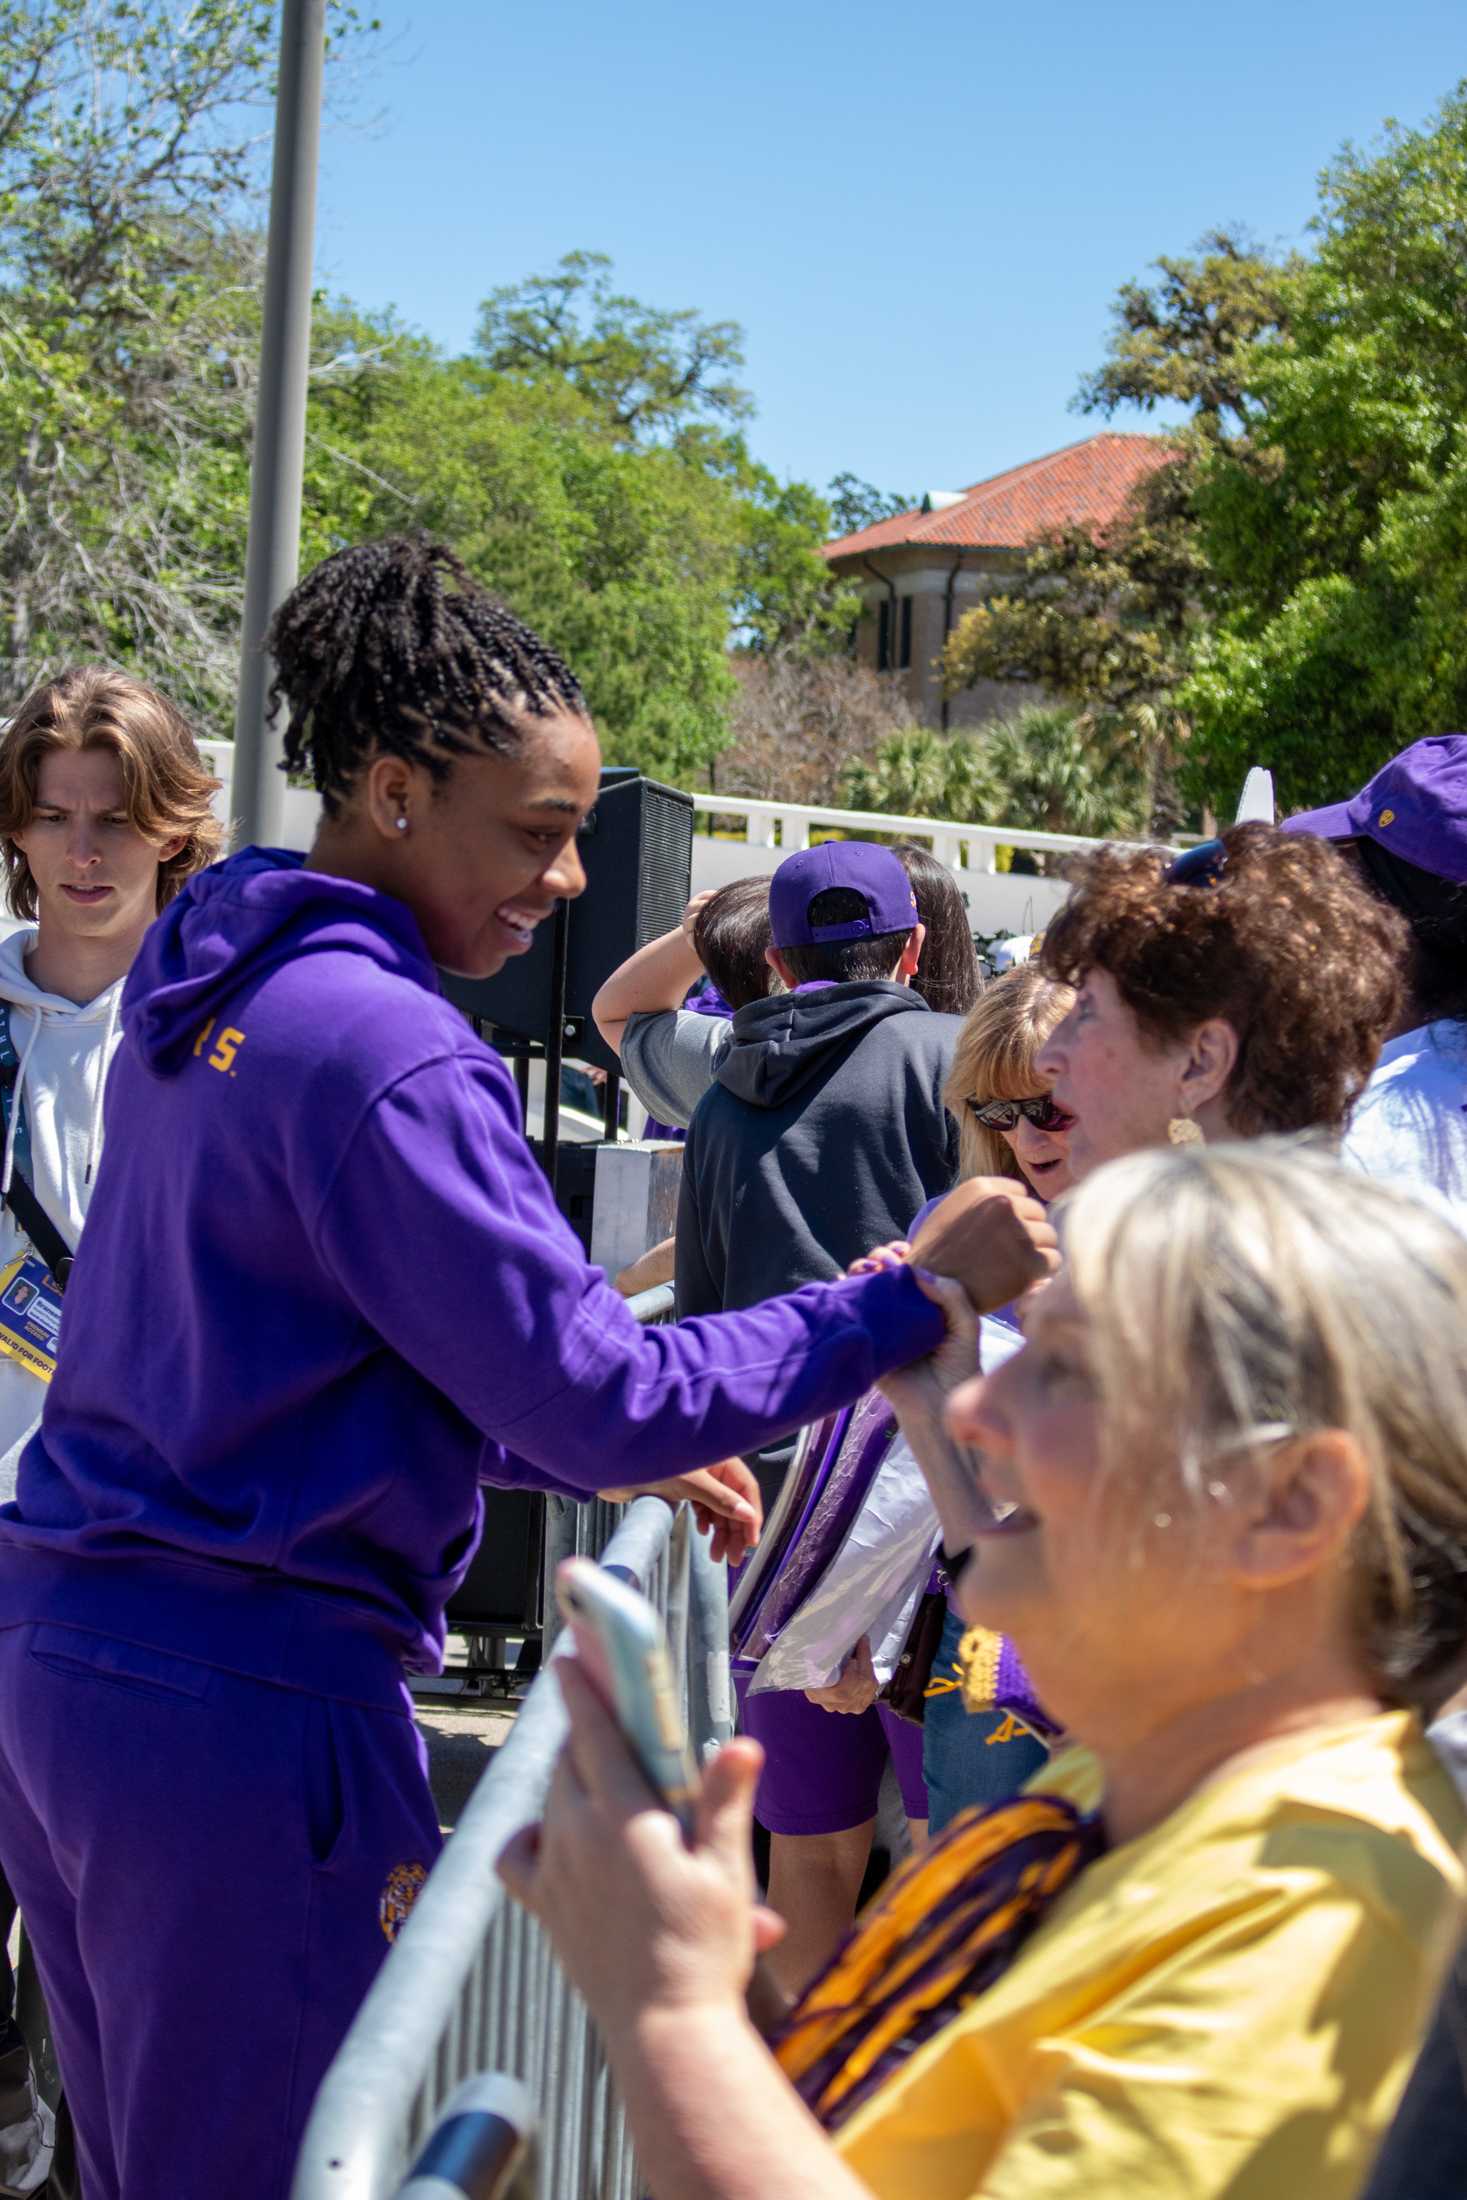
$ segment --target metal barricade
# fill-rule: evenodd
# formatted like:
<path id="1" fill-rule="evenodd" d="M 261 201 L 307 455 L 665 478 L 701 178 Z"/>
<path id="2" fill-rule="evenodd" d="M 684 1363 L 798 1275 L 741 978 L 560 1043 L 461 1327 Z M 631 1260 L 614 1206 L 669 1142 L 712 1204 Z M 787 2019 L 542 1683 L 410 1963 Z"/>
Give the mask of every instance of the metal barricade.
<path id="1" fill-rule="evenodd" d="M 298 2159 L 291 2200 L 391 2200 L 444 2104 L 465 2077 L 487 2070 L 509 2071 L 525 2080 L 541 2111 L 543 2200 L 636 2200 L 639 2181 L 618 2102 L 589 2015 L 560 1970 L 542 1931 L 504 1892 L 493 1865 L 511 1834 L 539 1817 L 566 1727 L 559 1689 L 548 1668 L 537 1680 L 421 1892 L 320 2089 Z M 625 1509 L 552 1499 L 547 1530 L 547 1579 L 562 1556 L 595 1551 L 664 1612 L 690 1734 L 700 1753 L 731 1732 L 724 1569 L 714 1566 L 688 1512 L 649 1496 Z M 662 1297 L 636 1310 L 644 1320 L 664 1314 Z M 548 1598 L 547 1641 L 555 1624 Z"/>

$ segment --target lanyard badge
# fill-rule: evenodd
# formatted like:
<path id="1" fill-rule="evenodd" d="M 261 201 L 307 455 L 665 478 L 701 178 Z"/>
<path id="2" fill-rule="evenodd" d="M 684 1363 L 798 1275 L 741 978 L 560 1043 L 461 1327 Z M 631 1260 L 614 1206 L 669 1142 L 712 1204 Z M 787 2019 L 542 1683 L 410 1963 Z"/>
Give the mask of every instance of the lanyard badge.
<path id="1" fill-rule="evenodd" d="M 28 1231 L 21 1249 L 0 1273 L 0 1353 L 13 1358 L 47 1384 L 54 1374 L 62 1303 L 61 1291 L 47 1265 L 30 1241 Z M 8 1134 L 18 1100 L 15 1088 L 19 1063 L 11 1028 L 11 1003 L 0 1001 L 0 1132 Z M 22 1191 L 29 1191 L 30 1153 L 29 1129 L 22 1105 L 15 1127 L 14 1152 L 16 1174 Z M 63 1244 L 52 1225 L 53 1258 L 58 1258 Z M 37 1209 L 37 1229 L 49 1220 L 31 1195 L 31 1206 Z M 14 1214 L 15 1202 L 7 1197 L 6 1203 Z"/>
<path id="2" fill-rule="evenodd" d="M 0 1352 L 14 1359 L 47 1384 L 54 1373 L 63 1300 L 46 1267 L 29 1244 L 0 1273 Z"/>

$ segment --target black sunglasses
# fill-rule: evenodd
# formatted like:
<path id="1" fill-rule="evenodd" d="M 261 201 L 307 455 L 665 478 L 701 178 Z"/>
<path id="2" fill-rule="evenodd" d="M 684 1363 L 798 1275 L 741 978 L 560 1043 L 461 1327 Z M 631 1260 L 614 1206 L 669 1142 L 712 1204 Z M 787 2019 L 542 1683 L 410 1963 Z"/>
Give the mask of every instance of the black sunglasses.
<path id="1" fill-rule="evenodd" d="M 1040 1130 L 1050 1130 L 1066 1125 L 1070 1119 L 1048 1094 L 1029 1099 L 980 1101 L 976 1096 L 969 1096 L 966 1103 L 978 1124 L 985 1129 L 998 1132 L 1013 1132 L 1021 1117 Z"/>
<path id="2" fill-rule="evenodd" d="M 1221 838 L 1213 838 L 1200 843 L 1178 855 L 1163 873 L 1163 883 L 1167 885 L 1186 885 L 1208 888 L 1215 887 L 1220 883 L 1227 866 L 1228 852 Z"/>

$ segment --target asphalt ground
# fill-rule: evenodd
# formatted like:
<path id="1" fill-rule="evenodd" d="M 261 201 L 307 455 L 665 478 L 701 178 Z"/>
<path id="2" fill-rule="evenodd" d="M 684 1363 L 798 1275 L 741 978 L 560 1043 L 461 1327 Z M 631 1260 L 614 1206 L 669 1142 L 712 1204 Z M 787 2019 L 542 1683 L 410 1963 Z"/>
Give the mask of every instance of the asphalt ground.
<path id="1" fill-rule="evenodd" d="M 492 1762 L 494 1753 L 510 1731 L 514 1712 L 468 1700 L 418 1701 L 417 1720 L 427 1745 L 430 1783 L 443 1832 L 451 1831 L 476 1783 Z"/>

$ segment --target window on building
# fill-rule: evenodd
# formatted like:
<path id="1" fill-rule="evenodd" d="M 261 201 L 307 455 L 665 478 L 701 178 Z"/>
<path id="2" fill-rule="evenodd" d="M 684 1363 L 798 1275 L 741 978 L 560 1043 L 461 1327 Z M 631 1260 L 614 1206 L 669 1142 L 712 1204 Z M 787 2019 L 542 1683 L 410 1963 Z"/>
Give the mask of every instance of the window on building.
<path id="1" fill-rule="evenodd" d="M 883 598 L 878 607 L 876 670 L 884 672 L 891 669 L 892 654 L 891 607 L 889 598 Z"/>
<path id="2" fill-rule="evenodd" d="M 898 663 L 900 669 L 909 669 L 912 659 L 912 637 L 913 599 L 909 594 L 900 600 L 900 635 Z"/>

